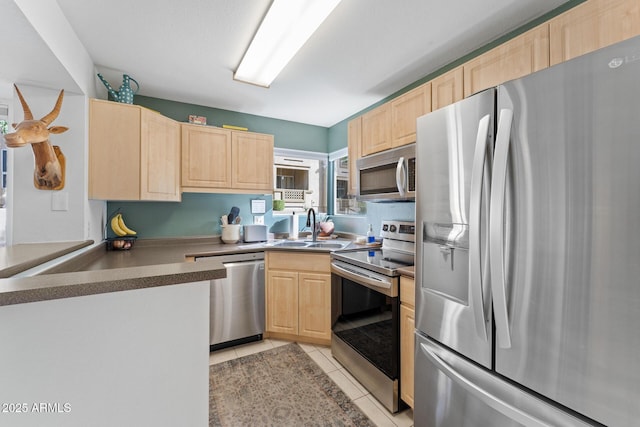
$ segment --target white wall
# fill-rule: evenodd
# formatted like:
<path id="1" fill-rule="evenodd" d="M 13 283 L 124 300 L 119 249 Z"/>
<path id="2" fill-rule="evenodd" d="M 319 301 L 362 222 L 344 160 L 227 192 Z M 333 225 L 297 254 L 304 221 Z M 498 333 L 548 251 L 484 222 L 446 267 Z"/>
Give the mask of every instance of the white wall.
<path id="1" fill-rule="evenodd" d="M 55 1 L 44 2 L 37 0 L 14 0 L 15 5 L 20 9 L 32 29 L 44 42 L 80 89 L 81 93 L 66 93 L 61 114 L 53 124 L 70 127 L 66 133 L 52 136 L 52 142 L 60 146 L 67 160 L 66 188 L 58 192 L 38 190 L 32 184 L 33 158 L 30 148 L 12 149 L 9 156 L 9 174 L 7 244 L 94 239 L 99 242 L 102 238 L 104 221 L 106 214 L 106 203 L 101 201 L 91 201 L 87 199 L 88 179 L 88 98 L 96 96 L 96 70 L 89 55 L 66 19 Z M 27 85 L 21 84 L 19 75 L 16 79 L 35 116 L 41 116 L 49 112 L 55 103 L 58 90 L 42 89 L 51 85 L 47 82 L 31 82 Z M 52 211 L 51 206 L 53 196 L 68 198 L 68 211 Z M 14 97 L 14 121 L 22 120 L 22 107 Z"/>
<path id="2" fill-rule="evenodd" d="M 28 0 L 14 0 L 15 3 L 39 35 L 86 96 L 95 97 L 95 68 L 90 56 L 82 43 L 73 30 L 56 1 Z"/>
<path id="3" fill-rule="evenodd" d="M 86 98 L 82 95 L 65 94 L 60 114 L 52 125 L 65 126 L 70 129 L 62 134 L 50 135 L 51 144 L 60 146 L 66 160 L 65 188 L 57 191 L 36 189 L 33 182 L 34 166 L 34 156 L 30 146 L 9 149 L 9 168 L 10 174 L 8 186 L 8 227 L 11 231 L 11 244 L 23 243 L 84 240 L 87 233 L 84 223 L 88 221 L 85 210 L 86 196 L 85 152 L 87 148 L 87 135 L 85 111 Z M 59 92 L 26 86 L 19 86 L 21 91 L 36 119 L 48 114 L 55 104 Z M 61 197 L 68 200 L 68 209 L 62 211 L 52 210 L 52 199 Z M 14 120 L 19 121 L 23 119 L 21 106 L 17 98 L 14 102 Z"/>
<path id="4" fill-rule="evenodd" d="M 0 404 L 25 404 L 26 412 L 0 411 L 0 426 L 54 426 L 77 427 L 146 426 L 163 427 L 208 425 L 209 317 L 209 281 L 191 283 L 0 307 L 0 379 Z M 44 412 L 38 412 L 41 403 L 52 405 Z"/>

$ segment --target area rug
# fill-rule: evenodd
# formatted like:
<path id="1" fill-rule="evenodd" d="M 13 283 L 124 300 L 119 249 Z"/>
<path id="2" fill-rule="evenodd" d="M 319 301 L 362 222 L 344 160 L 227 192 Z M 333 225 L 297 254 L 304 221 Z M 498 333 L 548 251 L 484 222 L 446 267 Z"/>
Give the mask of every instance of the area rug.
<path id="1" fill-rule="evenodd" d="M 226 427 L 243 426 L 375 426 L 304 351 L 297 344 L 294 343 L 210 366 L 209 425 Z"/>

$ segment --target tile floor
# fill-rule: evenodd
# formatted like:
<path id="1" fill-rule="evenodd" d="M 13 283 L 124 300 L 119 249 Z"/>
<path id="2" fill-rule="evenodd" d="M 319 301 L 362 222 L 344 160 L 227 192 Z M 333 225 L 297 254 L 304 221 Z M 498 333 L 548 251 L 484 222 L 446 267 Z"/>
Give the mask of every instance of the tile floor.
<path id="1" fill-rule="evenodd" d="M 360 409 L 366 415 L 379 427 L 408 427 L 413 426 L 413 412 L 409 409 L 396 414 L 391 414 L 352 376 L 346 371 L 338 361 L 333 358 L 329 347 L 311 345 L 299 343 L 300 347 L 310 356 Z M 259 342 L 247 344 L 217 351 L 210 354 L 210 364 L 214 364 L 270 349 L 290 342 L 270 339 L 266 339 Z"/>

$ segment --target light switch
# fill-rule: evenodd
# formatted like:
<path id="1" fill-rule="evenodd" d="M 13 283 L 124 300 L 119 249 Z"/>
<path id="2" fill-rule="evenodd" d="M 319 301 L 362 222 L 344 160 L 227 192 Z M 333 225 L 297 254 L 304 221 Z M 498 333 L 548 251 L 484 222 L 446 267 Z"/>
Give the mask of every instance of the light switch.
<path id="1" fill-rule="evenodd" d="M 68 204 L 69 206 L 68 197 L 68 193 L 56 191 L 52 193 L 52 203 L 51 207 L 52 211 L 68 211 Z"/>

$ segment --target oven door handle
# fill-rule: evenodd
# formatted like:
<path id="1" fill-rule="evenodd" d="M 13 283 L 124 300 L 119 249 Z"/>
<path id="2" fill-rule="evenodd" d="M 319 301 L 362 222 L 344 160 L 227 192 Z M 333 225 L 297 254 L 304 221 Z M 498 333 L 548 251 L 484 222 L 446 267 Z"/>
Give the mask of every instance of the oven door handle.
<path id="1" fill-rule="evenodd" d="M 392 288 L 392 284 L 390 280 L 385 280 L 367 273 L 367 272 L 360 269 L 344 267 L 333 262 L 331 264 L 331 271 L 335 274 L 353 281 L 358 284 L 391 297 L 396 297 L 395 293 Z"/>

